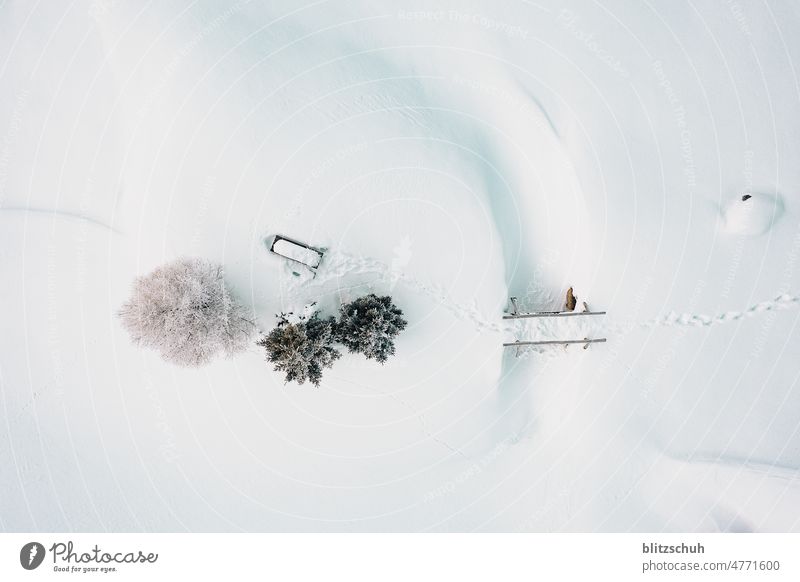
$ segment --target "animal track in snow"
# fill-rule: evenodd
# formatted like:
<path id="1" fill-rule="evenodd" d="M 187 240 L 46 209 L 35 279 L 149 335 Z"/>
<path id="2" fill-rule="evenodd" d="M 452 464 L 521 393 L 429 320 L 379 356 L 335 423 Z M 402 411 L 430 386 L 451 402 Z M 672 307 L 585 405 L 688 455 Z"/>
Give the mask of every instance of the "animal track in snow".
<path id="1" fill-rule="evenodd" d="M 775 310 L 781 310 L 793 308 L 800 304 L 800 297 L 787 294 L 782 294 L 773 299 L 758 303 L 742 311 L 730 311 L 720 314 L 713 315 L 693 314 L 679 314 L 674 311 L 662 317 L 643 322 L 639 325 L 644 327 L 667 326 L 708 326 L 735 321 L 754 316 L 760 313 Z"/>
<path id="2" fill-rule="evenodd" d="M 670 312 L 666 315 L 637 323 L 591 321 L 587 318 L 565 318 L 557 320 L 514 320 L 509 323 L 501 320 L 499 315 L 495 318 L 484 315 L 479 309 L 476 302 L 471 305 L 465 305 L 452 300 L 442 286 L 429 284 L 402 271 L 373 258 L 354 255 L 339 251 L 327 251 L 315 279 L 304 282 L 312 287 L 318 287 L 336 279 L 355 274 L 376 274 L 386 282 L 399 282 L 431 298 L 459 320 L 472 322 L 479 331 L 513 334 L 515 338 L 520 340 L 536 338 L 543 339 L 565 338 L 564 332 L 572 339 L 598 335 L 601 331 L 620 333 L 639 327 L 644 328 L 680 326 L 705 327 L 737 321 L 770 311 L 796 308 L 800 303 L 800 296 L 784 293 L 770 300 L 760 302 L 742 311 L 730 311 L 714 315 Z M 301 281 L 291 281 L 290 285 L 296 292 L 306 285 Z"/>
<path id="3" fill-rule="evenodd" d="M 480 312 L 476 302 L 471 305 L 464 305 L 452 300 L 445 289 L 439 285 L 432 285 L 409 275 L 376 259 L 353 255 L 339 251 L 326 252 L 315 279 L 307 283 L 312 287 L 322 286 L 330 281 L 350 275 L 365 274 L 376 274 L 388 283 L 402 283 L 414 290 L 434 300 L 442 307 L 450 312 L 459 320 L 470 321 L 481 331 L 501 332 L 508 328 L 498 321 L 494 321 Z M 303 282 L 297 281 L 294 286 L 300 287 Z"/>

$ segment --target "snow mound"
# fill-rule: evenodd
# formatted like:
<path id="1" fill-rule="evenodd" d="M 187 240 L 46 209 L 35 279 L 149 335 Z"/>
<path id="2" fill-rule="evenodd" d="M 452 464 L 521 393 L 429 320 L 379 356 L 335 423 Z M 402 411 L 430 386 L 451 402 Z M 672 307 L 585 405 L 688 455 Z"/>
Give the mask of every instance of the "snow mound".
<path id="1" fill-rule="evenodd" d="M 752 193 L 743 195 L 732 200 L 725 206 L 722 213 L 725 230 L 733 234 L 748 235 L 759 235 L 770 229 L 783 212 L 783 204 L 779 195 L 775 194 Z"/>

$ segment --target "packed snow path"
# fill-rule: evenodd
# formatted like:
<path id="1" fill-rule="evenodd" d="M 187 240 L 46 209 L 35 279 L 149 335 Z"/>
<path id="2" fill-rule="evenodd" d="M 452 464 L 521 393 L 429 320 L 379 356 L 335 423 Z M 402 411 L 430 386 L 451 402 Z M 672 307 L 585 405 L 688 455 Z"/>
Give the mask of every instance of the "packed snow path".
<path id="1" fill-rule="evenodd" d="M 666 326 L 682 325 L 699 327 L 732 322 L 775 310 L 782 310 L 796 308 L 800 302 L 800 296 L 785 294 L 781 294 L 773 299 L 760 302 L 742 311 L 730 311 L 720 314 L 713 315 L 693 314 L 684 313 L 680 314 L 672 312 L 665 316 L 647 321 L 640 324 L 645 327 Z"/>
<path id="2" fill-rule="evenodd" d="M 422 294 L 435 300 L 459 320 L 472 322 L 478 330 L 499 333 L 518 333 L 522 330 L 549 330 L 554 322 L 546 319 L 537 321 L 517 320 L 507 323 L 482 313 L 476 304 L 464 305 L 452 299 L 443 287 L 425 282 L 374 258 L 337 251 L 328 251 L 316 279 L 307 284 L 291 277 L 290 284 L 294 291 L 302 294 L 304 285 L 310 291 L 334 281 L 340 281 L 350 275 L 376 274 L 382 282 L 401 283 Z M 759 302 L 743 310 L 710 315 L 706 314 L 678 313 L 673 311 L 663 316 L 640 322 L 600 321 L 573 321 L 563 322 L 577 332 L 584 333 L 589 329 L 610 331 L 621 333 L 636 327 L 644 328 L 681 326 L 704 327 L 733 322 L 772 311 L 794 309 L 800 305 L 800 296 L 784 293 L 773 299 Z"/>

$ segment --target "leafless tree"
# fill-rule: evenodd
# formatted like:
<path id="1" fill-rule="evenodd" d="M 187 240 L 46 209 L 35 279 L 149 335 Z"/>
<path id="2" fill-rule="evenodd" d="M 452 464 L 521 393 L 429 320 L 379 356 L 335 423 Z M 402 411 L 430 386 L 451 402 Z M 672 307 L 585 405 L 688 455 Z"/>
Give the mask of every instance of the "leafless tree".
<path id="1" fill-rule="evenodd" d="M 131 297 L 120 309 L 119 317 L 135 343 L 158 350 L 164 359 L 182 366 L 200 366 L 221 353 L 229 357 L 245 349 L 255 331 L 255 324 L 242 305 L 238 303 L 224 282 L 222 266 L 197 258 L 183 258 L 159 267 L 149 274 L 134 281 Z"/>

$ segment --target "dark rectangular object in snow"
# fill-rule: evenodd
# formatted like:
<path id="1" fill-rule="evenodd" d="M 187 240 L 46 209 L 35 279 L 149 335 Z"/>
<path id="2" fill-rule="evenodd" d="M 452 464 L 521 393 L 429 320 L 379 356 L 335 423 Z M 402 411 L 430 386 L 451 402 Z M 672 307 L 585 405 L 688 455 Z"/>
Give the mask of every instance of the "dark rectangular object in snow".
<path id="1" fill-rule="evenodd" d="M 322 251 L 299 241 L 280 235 L 275 235 L 269 250 L 273 253 L 294 262 L 302 264 L 314 270 L 318 267 L 322 259 L 323 255 Z"/>

